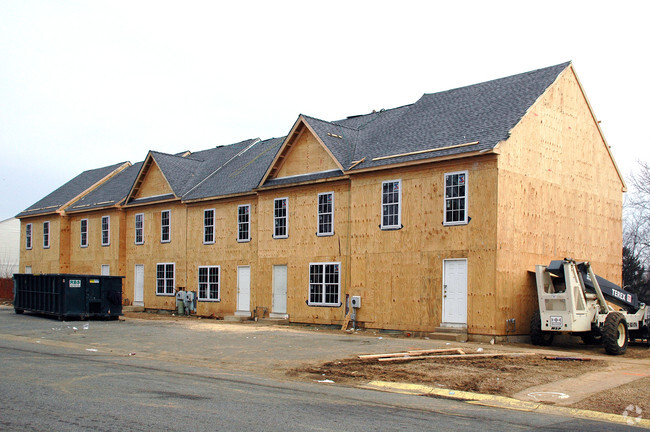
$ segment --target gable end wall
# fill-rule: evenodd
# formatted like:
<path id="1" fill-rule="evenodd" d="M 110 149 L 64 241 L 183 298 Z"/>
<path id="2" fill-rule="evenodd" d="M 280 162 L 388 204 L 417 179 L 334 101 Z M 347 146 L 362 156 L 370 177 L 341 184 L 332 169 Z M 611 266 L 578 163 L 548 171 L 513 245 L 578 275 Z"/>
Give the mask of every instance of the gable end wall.
<path id="1" fill-rule="evenodd" d="M 501 323 L 510 318 L 516 318 L 518 334 L 528 334 L 529 322 L 537 304 L 534 276 L 530 273 L 536 264 L 547 264 L 553 259 L 571 258 L 591 261 L 597 274 L 620 285 L 621 281 L 622 219 L 622 184 L 572 68 L 565 70 L 512 131 L 509 139 L 500 146 L 501 153 L 498 160 L 498 236 L 497 283 L 498 307 L 496 320 Z"/>

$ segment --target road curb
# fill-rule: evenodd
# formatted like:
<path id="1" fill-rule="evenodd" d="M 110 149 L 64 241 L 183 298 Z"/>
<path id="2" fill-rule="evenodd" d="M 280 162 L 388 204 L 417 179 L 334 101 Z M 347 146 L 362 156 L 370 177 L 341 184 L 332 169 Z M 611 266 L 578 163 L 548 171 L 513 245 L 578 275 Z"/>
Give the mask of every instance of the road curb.
<path id="1" fill-rule="evenodd" d="M 437 396 L 443 398 L 459 400 L 473 404 L 515 410 L 551 414 L 624 424 L 646 428 L 650 428 L 650 420 L 593 411 L 547 405 L 542 403 L 531 402 L 500 396 L 445 389 L 416 384 L 387 382 L 383 381 L 372 381 L 361 387 L 369 389 L 406 394 L 412 394 L 426 396 Z"/>

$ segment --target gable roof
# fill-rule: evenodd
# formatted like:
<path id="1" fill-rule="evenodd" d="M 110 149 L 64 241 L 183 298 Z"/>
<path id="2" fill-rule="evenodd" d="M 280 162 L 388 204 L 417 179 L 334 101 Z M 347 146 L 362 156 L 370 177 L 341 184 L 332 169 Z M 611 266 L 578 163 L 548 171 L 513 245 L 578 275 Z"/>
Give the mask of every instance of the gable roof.
<path id="1" fill-rule="evenodd" d="M 190 201 L 250 192 L 257 187 L 271 162 L 274 158 L 285 137 L 279 137 L 256 142 L 235 155 L 201 183 L 186 194 L 182 199 Z"/>
<path id="2" fill-rule="evenodd" d="M 54 213 L 60 210 L 75 200 L 91 191 L 106 180 L 120 171 L 130 166 L 130 162 L 124 162 L 96 169 L 84 171 L 51 193 L 17 215 L 18 218 L 39 215 Z"/>
<path id="3" fill-rule="evenodd" d="M 120 172 L 80 199 L 74 202 L 64 210 L 68 213 L 79 211 L 83 211 L 114 207 L 122 203 L 131 189 L 136 177 L 140 170 L 143 162 L 139 162 Z"/>

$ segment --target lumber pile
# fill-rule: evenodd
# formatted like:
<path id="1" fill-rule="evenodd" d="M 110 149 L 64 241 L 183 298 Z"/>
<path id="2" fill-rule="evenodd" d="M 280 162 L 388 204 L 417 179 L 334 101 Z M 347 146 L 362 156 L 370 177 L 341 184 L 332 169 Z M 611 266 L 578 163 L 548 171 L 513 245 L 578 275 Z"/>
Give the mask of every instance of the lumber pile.
<path id="1" fill-rule="evenodd" d="M 438 359 L 471 359 L 484 358 L 507 357 L 511 357 L 532 356 L 536 353 L 486 353 L 468 354 L 459 348 L 451 348 L 449 349 L 413 350 L 404 352 L 380 354 L 357 355 L 359 359 L 371 361 L 375 360 L 381 362 L 401 362 L 435 358 Z"/>

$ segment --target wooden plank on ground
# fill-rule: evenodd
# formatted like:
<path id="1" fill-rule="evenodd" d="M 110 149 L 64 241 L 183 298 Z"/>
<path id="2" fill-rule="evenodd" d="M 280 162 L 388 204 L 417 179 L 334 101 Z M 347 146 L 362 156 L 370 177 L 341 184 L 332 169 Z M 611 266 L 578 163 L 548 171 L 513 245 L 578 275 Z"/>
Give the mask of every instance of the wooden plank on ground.
<path id="1" fill-rule="evenodd" d="M 484 353 L 482 354 L 467 354 L 445 355 L 430 355 L 406 357 L 386 358 L 380 358 L 377 360 L 381 362 L 400 361 L 410 361 L 424 359 L 430 359 L 434 358 L 439 359 L 458 359 L 462 360 L 467 359 L 487 358 L 506 357 L 533 356 L 537 354 L 533 353 Z"/>
<path id="2" fill-rule="evenodd" d="M 349 325 L 351 317 L 351 315 L 349 312 L 345 317 L 343 324 L 342 323 L 341 331 L 347 331 L 347 329 Z"/>
<path id="3" fill-rule="evenodd" d="M 444 349 L 422 350 L 416 350 L 404 352 L 392 353 L 378 354 L 362 355 L 358 355 L 359 359 L 371 359 L 386 358 L 403 357 L 418 356 L 427 354 L 440 353 L 450 353 L 454 352 L 460 354 L 460 349 L 455 348 L 451 349 Z"/>

